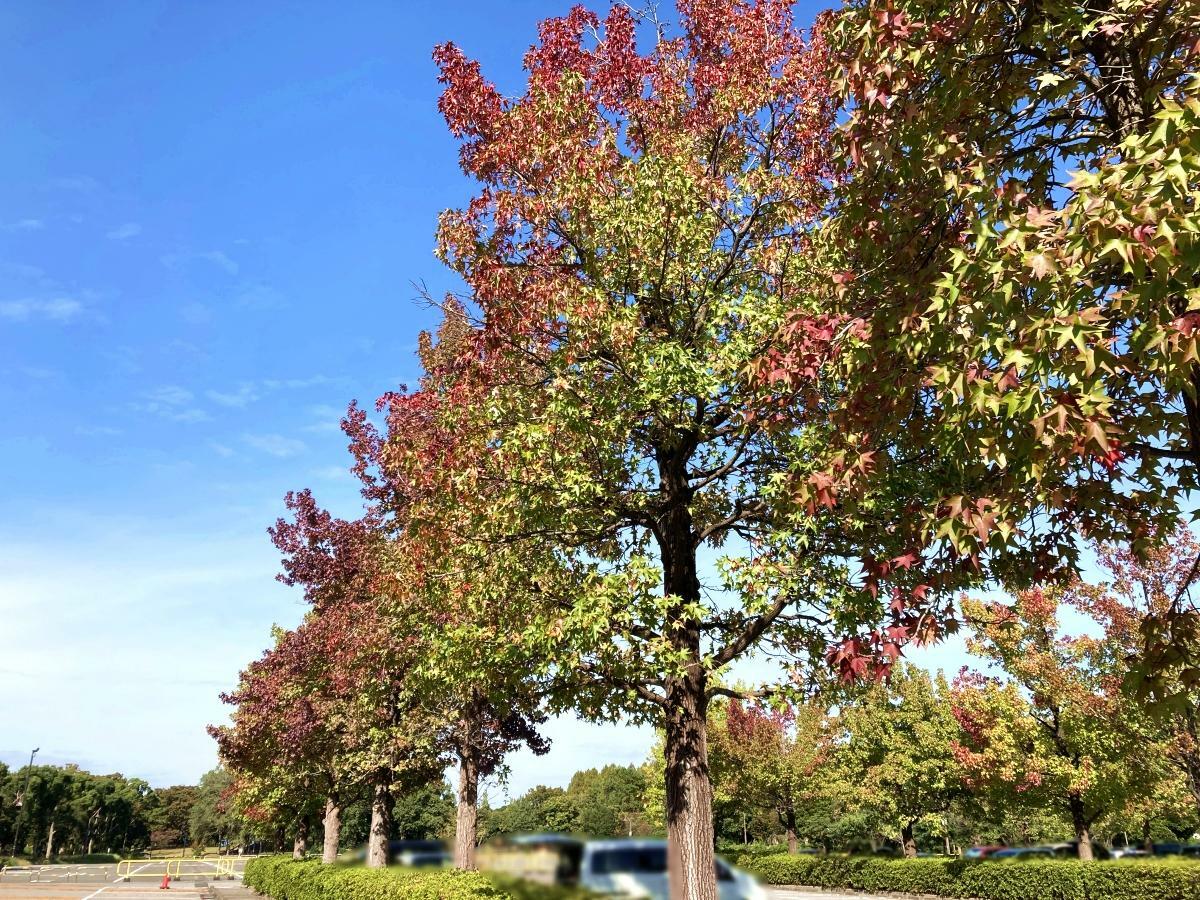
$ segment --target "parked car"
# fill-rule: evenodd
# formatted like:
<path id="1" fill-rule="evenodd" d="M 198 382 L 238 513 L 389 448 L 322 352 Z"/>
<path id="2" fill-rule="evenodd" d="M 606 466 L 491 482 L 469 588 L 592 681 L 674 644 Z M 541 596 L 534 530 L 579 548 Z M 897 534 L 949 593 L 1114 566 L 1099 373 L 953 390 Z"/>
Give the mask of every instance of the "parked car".
<path id="1" fill-rule="evenodd" d="M 1060 858 L 1078 858 L 1078 849 L 1079 845 L 1077 841 L 1072 841 L 1051 845 L 1049 849 L 1053 850 L 1053 855 Z M 1111 858 L 1112 854 L 1107 848 L 1100 844 L 1093 842 L 1091 845 L 1093 858 L 1099 860 L 1107 859 Z"/>
<path id="2" fill-rule="evenodd" d="M 1110 853 L 1114 859 L 1146 857 L 1151 855 L 1148 851 L 1135 845 L 1126 845 L 1128 846 L 1114 847 Z"/>
<path id="3" fill-rule="evenodd" d="M 1004 848 L 991 854 L 988 858 L 995 860 L 1024 860 L 1040 858 L 1055 858 L 1055 851 L 1049 847 L 1024 847 L 1022 848 Z"/>
<path id="4" fill-rule="evenodd" d="M 414 867 L 441 867 L 450 864 L 452 857 L 444 843 L 434 840 L 394 840 L 388 843 L 392 861 L 397 864 Z"/>
<path id="5" fill-rule="evenodd" d="M 618 894 L 630 897 L 659 899 L 668 897 L 667 864 L 667 841 L 647 839 L 619 839 L 586 842 L 581 860 L 579 886 L 601 894 Z M 766 900 L 767 894 L 753 877 L 718 858 L 716 862 L 719 895 L 722 900 Z"/>
<path id="6" fill-rule="evenodd" d="M 964 859 L 980 859 L 989 858 L 1000 851 L 1009 849 L 1002 845 L 981 845 L 968 848 L 963 852 Z"/>

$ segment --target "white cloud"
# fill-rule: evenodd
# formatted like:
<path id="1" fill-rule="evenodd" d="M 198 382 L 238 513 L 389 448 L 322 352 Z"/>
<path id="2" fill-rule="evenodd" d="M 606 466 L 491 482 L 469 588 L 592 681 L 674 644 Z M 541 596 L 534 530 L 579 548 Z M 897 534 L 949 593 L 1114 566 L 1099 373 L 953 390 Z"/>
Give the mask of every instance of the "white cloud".
<path id="1" fill-rule="evenodd" d="M 134 404 L 134 409 L 140 412 L 155 415 L 171 421 L 187 424 L 192 424 L 211 420 L 209 414 L 201 409 L 190 405 L 195 397 L 191 391 L 176 385 L 164 385 L 144 393 L 144 402 Z"/>
<path id="2" fill-rule="evenodd" d="M 115 427 L 99 425 L 100 426 L 80 426 L 76 427 L 75 432 L 81 436 L 94 437 L 116 436 L 123 433 L 121 429 Z"/>
<path id="3" fill-rule="evenodd" d="M 43 229 L 46 226 L 43 220 L 36 218 L 24 218 L 13 222 L 2 225 L 3 230 L 13 232 L 20 232 L 35 231 Z"/>
<path id="4" fill-rule="evenodd" d="M 135 222 L 127 222 L 108 232 L 106 237 L 112 240 L 121 241 L 127 240 L 141 234 L 142 229 L 141 225 Z"/>
<path id="5" fill-rule="evenodd" d="M 181 318 L 189 324 L 196 325 L 206 324 L 212 320 L 212 312 L 210 308 L 203 303 L 195 302 L 191 302 L 180 307 L 179 312 Z"/>
<path id="6" fill-rule="evenodd" d="M 267 454 L 279 458 L 288 458 L 301 454 L 307 450 L 307 445 L 302 441 L 276 434 L 244 434 L 243 439 L 248 446 Z"/>
<path id="7" fill-rule="evenodd" d="M 52 189 L 89 193 L 98 190 L 101 186 L 97 180 L 89 176 L 69 176 L 52 179 L 49 184 Z"/>
<path id="8" fill-rule="evenodd" d="M 211 250 L 207 251 L 165 254 L 160 261 L 169 268 L 178 268 L 190 262 L 199 260 L 210 263 L 230 275 L 236 275 L 240 270 L 240 266 L 236 261 L 220 250 Z"/>
<path id="9" fill-rule="evenodd" d="M 223 458 L 229 458 L 235 455 L 236 453 L 233 449 L 223 444 L 211 440 L 208 445 L 217 455 Z"/>
<path id="10" fill-rule="evenodd" d="M 269 285 L 263 284 L 255 284 L 242 287 L 236 299 L 237 304 L 250 309 L 261 310 L 267 310 L 280 309 L 286 307 L 287 303 L 282 293 Z"/>
<path id="11" fill-rule="evenodd" d="M 263 382 L 264 387 L 271 390 L 284 389 L 300 389 L 331 384 L 335 380 L 323 375 L 316 375 L 308 378 L 280 379 L 268 379 Z"/>
<path id="12" fill-rule="evenodd" d="M 346 415 L 346 409 L 330 405 L 317 405 L 309 408 L 309 413 L 317 420 L 306 426 L 303 430 L 310 433 L 325 434 L 337 433 L 341 431 L 341 421 Z"/>
<path id="13" fill-rule="evenodd" d="M 35 299 L 29 298 L 0 302 L 0 318 L 21 322 L 33 319 L 42 319 L 63 323 L 69 322 L 77 318 L 84 310 L 83 304 L 76 300 L 68 297 L 57 297 L 49 299 Z"/>
<path id="14" fill-rule="evenodd" d="M 206 391 L 206 397 L 213 402 L 223 406 L 234 408 L 244 408 L 259 398 L 259 394 L 255 390 L 252 385 L 243 383 L 235 392 L 220 392 L 212 390 Z"/>

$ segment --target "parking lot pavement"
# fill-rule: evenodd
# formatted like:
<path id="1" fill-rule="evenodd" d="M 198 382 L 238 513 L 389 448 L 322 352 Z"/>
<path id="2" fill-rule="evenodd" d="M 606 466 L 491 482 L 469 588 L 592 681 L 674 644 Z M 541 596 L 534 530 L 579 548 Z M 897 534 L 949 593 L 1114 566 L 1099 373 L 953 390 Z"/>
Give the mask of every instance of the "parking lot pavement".
<path id="1" fill-rule="evenodd" d="M 156 859 L 126 862 L 121 865 L 51 865 L 11 868 L 0 871 L 0 900 L 88 900 L 98 895 L 105 900 L 110 896 L 120 895 L 121 900 L 144 900 L 149 897 L 164 900 L 169 896 L 199 897 L 201 890 L 207 888 L 211 897 L 212 889 L 225 885 L 238 885 L 245 859 L 214 861 L 200 860 Z M 171 876 L 170 889 L 174 894 L 159 893 L 161 880 L 168 870 Z"/>

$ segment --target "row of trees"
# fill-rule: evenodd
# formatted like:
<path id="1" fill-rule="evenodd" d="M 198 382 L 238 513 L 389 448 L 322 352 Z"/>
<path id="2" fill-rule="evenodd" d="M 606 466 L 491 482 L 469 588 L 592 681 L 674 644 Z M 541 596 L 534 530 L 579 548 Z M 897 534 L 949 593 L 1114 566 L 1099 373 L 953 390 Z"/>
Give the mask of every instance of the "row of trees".
<path id="1" fill-rule="evenodd" d="M 205 775 L 198 786 L 184 785 L 153 789 L 146 781 L 117 774 L 95 775 L 76 766 L 27 766 L 11 771 L 0 763 L 0 858 L 7 855 L 35 859 L 94 853 L 135 854 L 151 847 L 209 847 L 230 836 L 237 825 L 226 816 L 224 794 L 228 784 L 228 775 L 217 769 Z"/>
<path id="2" fill-rule="evenodd" d="M 965 602 L 964 611 L 972 626 L 969 647 L 981 668 L 962 670 L 952 682 L 910 665 L 898 666 L 886 681 L 859 688 L 828 688 L 805 703 L 749 703 L 734 699 L 712 705 L 708 730 L 717 837 L 726 841 L 781 840 L 794 852 L 800 841 L 829 850 L 877 849 L 889 840 L 914 856 L 920 839 L 928 849 L 983 843 L 1023 844 L 1074 839 L 1081 857 L 1089 858 L 1093 839 L 1133 843 L 1189 838 L 1200 826 L 1200 788 L 1196 726 L 1200 695 L 1194 686 L 1172 685 L 1177 703 L 1151 714 L 1124 690 L 1134 670 L 1130 647 L 1141 626 L 1175 594 L 1200 548 L 1188 530 L 1180 528 L 1171 545 L 1143 561 L 1106 547 L 1098 562 L 1110 579 L 1101 586 L 1083 582 L 1023 592 L 1008 603 Z M 621 769 L 625 791 L 605 798 L 603 823 L 590 827 L 570 813 L 577 784 L 599 773 L 581 773 L 567 790 L 539 787 L 488 816 L 526 831 L 559 830 L 607 836 L 622 833 L 617 823 L 629 822 L 629 833 L 661 833 L 664 820 L 661 744 L 642 769 Z"/>
<path id="3" fill-rule="evenodd" d="M 992 583 L 1017 591 L 1067 578 L 1080 567 L 1081 537 L 1122 542 L 1138 558 L 1167 541 L 1200 469 L 1196 194 L 1200 110 L 1191 81 L 1200 26 L 1187 0 L 1031 4 L 1008 0 L 851 0 L 804 31 L 786 0 L 679 0 L 677 23 L 615 4 L 604 18 L 582 7 L 544 23 L 525 58 L 526 92 L 505 98 L 454 44 L 437 47 L 442 110 L 477 194 L 440 218 L 437 251 L 465 288 L 445 301 L 438 335 L 422 337 L 420 384 L 380 398 L 378 424 L 354 404 L 344 422 L 366 506 L 357 520 L 335 520 L 305 492 L 287 498 L 293 516 L 273 529 L 289 582 L 304 586 L 311 613 L 243 674 L 231 727 L 215 730 L 247 813 L 305 824 L 321 804 L 330 859 L 345 791 L 366 788 L 373 796 L 370 863 L 383 864 L 393 799 L 453 760 L 459 768 L 456 864 L 471 867 L 480 783 L 514 746 L 545 747 L 535 729 L 547 711 L 571 709 L 588 718 L 634 717 L 661 728 L 671 883 L 680 897 L 715 900 L 713 788 L 707 725 L 713 700 L 804 692 L 814 670 L 829 665 L 845 681 L 889 677 L 906 644 L 937 639 L 975 614 L 955 607 L 958 591 Z M 1197 612 L 1182 588 L 1143 630 L 1134 686 L 1156 701 L 1197 680 Z M 727 682 L 727 667 L 756 650 L 774 654 L 794 670 L 781 684 L 740 688 Z"/>

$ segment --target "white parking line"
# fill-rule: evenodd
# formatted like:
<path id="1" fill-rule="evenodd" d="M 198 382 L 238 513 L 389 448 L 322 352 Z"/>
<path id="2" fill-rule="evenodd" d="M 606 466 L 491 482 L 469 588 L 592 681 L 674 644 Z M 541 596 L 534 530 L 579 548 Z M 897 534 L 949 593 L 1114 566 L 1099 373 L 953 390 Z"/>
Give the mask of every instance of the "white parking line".
<path id="1" fill-rule="evenodd" d="M 91 900 L 109 888 L 114 886 L 118 883 L 115 880 L 114 882 L 107 884 L 91 894 L 81 899 L 83 900 Z M 129 873 L 130 876 L 136 874 L 155 862 L 148 862 Z"/>

